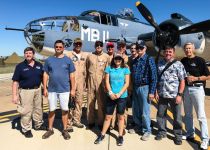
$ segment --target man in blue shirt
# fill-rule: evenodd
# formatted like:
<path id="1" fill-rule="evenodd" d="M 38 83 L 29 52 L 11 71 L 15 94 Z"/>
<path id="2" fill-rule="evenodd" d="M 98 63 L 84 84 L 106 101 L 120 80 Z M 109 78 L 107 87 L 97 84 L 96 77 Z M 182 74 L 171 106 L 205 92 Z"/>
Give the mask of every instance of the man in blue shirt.
<path id="1" fill-rule="evenodd" d="M 53 125 L 55 114 L 54 110 L 55 111 L 57 107 L 57 101 L 59 98 L 60 102 L 60 107 L 62 110 L 62 115 L 63 129 L 62 134 L 65 140 L 71 139 L 70 138 L 70 136 L 67 130 L 68 112 L 69 108 L 68 107 L 69 100 L 69 96 L 74 97 L 75 97 L 75 75 L 74 77 L 75 68 L 73 63 L 72 60 L 63 54 L 64 48 L 64 42 L 60 40 L 57 40 L 54 45 L 55 51 L 55 55 L 50 57 L 45 61 L 44 68 L 43 82 L 44 88 L 44 96 L 48 96 L 49 103 L 49 107 L 50 113 L 49 111 L 48 121 L 49 125 L 48 130 L 42 137 L 44 139 L 48 138 L 54 133 L 53 129 Z M 47 90 L 47 82 L 49 79 L 48 88 Z M 71 85 L 71 90 L 70 88 Z"/>
<path id="2" fill-rule="evenodd" d="M 24 50 L 24 54 L 25 60 L 16 66 L 14 74 L 12 78 L 13 82 L 12 87 L 12 102 L 16 104 L 18 104 L 17 109 L 21 116 L 21 123 L 22 131 L 26 138 L 30 138 L 34 136 L 31 132 L 32 126 L 32 122 L 31 118 L 33 118 L 35 126 L 35 130 L 46 130 L 46 128 L 43 124 L 42 100 L 41 87 L 40 87 L 42 80 L 43 73 L 42 68 L 42 64 L 34 60 L 34 56 L 35 52 L 33 48 L 29 47 L 28 47 Z"/>
<path id="3" fill-rule="evenodd" d="M 138 127 L 143 133 L 143 135 L 141 138 L 141 140 L 145 141 L 149 139 L 151 133 L 151 129 L 150 124 L 151 126 L 150 111 L 150 104 L 152 99 L 153 101 L 156 87 L 157 77 L 157 72 L 155 63 L 153 58 L 148 56 L 146 53 L 147 48 L 144 41 L 140 40 L 136 42 L 136 50 L 138 54 L 138 57 L 133 60 L 131 69 L 133 82 L 133 101 L 134 99 L 133 106 L 133 118 L 135 123 Z"/>

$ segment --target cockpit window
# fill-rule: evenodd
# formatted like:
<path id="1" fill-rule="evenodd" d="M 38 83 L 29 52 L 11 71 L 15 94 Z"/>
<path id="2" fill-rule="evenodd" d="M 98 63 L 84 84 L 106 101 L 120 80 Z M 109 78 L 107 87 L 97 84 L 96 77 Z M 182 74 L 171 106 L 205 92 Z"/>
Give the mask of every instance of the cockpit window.
<path id="1" fill-rule="evenodd" d="M 61 31 L 65 32 L 74 31 L 78 32 L 80 29 L 79 23 L 76 17 L 66 16 L 59 16 L 57 17 L 52 17 L 44 18 L 30 22 L 26 27 L 28 33 L 29 32 L 31 33 L 34 32 L 42 31 L 46 30 Z"/>

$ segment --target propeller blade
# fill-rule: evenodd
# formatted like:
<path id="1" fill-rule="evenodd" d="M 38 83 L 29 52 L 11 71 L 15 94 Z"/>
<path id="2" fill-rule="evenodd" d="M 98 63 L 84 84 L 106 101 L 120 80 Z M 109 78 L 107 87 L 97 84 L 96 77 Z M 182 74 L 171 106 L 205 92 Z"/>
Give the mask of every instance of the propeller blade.
<path id="1" fill-rule="evenodd" d="M 5 30 L 9 30 L 22 31 L 26 31 L 23 29 L 11 28 L 7 28 L 6 26 Z"/>
<path id="2" fill-rule="evenodd" d="M 136 4 L 136 6 L 141 14 L 145 19 L 146 20 L 159 32 L 161 32 L 161 31 L 158 25 L 155 21 L 152 15 L 148 9 L 139 1 L 137 1 Z"/>
<path id="3" fill-rule="evenodd" d="M 190 26 L 183 29 L 179 31 L 179 34 L 188 34 L 200 32 L 206 31 L 210 30 L 210 20 L 205 20 L 207 21 L 203 21 L 198 23 L 193 24 Z"/>

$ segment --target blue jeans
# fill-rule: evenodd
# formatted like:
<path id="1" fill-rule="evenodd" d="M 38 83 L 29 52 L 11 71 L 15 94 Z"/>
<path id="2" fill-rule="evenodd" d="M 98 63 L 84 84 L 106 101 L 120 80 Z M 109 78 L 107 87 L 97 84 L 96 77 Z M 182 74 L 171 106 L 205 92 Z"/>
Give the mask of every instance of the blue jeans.
<path id="1" fill-rule="evenodd" d="M 133 94 L 133 103 L 132 107 L 133 113 L 133 119 L 136 125 L 140 127 L 141 130 L 142 128 L 143 133 L 151 133 L 151 129 L 150 124 L 151 126 L 150 111 L 150 103 L 152 103 L 148 99 L 149 86 L 148 85 L 144 85 L 146 86 L 136 87 L 134 85 Z"/>
<path id="2" fill-rule="evenodd" d="M 204 103 L 205 97 L 205 93 L 203 87 L 204 86 L 196 87 L 186 86 L 184 93 L 184 103 L 185 119 L 185 123 L 187 132 L 187 136 L 190 136 L 194 134 L 195 132 L 195 131 L 193 123 L 193 106 L 194 106 L 200 126 L 201 132 L 201 137 L 202 141 L 207 141 L 209 140 L 208 133 L 207 119 L 206 118 Z"/>

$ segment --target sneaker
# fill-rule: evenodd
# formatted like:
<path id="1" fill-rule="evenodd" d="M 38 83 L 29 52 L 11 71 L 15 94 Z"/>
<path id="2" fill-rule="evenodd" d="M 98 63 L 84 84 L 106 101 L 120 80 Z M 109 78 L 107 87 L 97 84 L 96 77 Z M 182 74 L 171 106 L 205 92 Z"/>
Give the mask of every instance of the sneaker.
<path id="1" fill-rule="evenodd" d="M 65 140 L 69 140 L 71 138 L 67 130 L 63 130 L 62 133 L 62 135 Z"/>
<path id="2" fill-rule="evenodd" d="M 132 134 L 136 133 L 135 129 L 130 129 L 129 128 L 128 133 Z"/>
<path id="3" fill-rule="evenodd" d="M 208 141 L 202 141 L 200 147 L 200 148 L 205 150 L 208 149 L 208 145 L 209 145 Z"/>
<path id="4" fill-rule="evenodd" d="M 50 136 L 54 134 L 54 133 L 53 129 L 48 129 L 47 133 L 46 131 L 45 133 L 42 137 L 42 139 L 46 139 L 50 137 Z"/>
<path id="5" fill-rule="evenodd" d="M 193 134 L 189 136 L 185 135 L 182 136 L 182 140 L 194 141 L 195 135 L 196 134 Z"/>
<path id="6" fill-rule="evenodd" d="M 31 131 L 30 129 L 29 131 L 27 131 L 23 133 L 26 138 L 32 138 L 33 136 L 32 132 Z"/>
<path id="7" fill-rule="evenodd" d="M 122 146 L 123 144 L 123 140 L 124 142 L 123 137 L 124 136 L 119 136 L 117 140 L 117 144 L 118 146 Z"/>
<path id="8" fill-rule="evenodd" d="M 72 123 L 74 124 L 72 125 L 78 128 L 83 128 L 85 126 L 79 122 L 74 122 L 76 123 Z"/>
<path id="9" fill-rule="evenodd" d="M 146 141 L 149 140 L 150 136 L 150 133 L 146 132 L 145 132 L 141 138 L 142 141 Z"/>
<path id="10" fill-rule="evenodd" d="M 39 130 L 47 130 L 47 126 L 46 126 L 42 124 L 39 128 L 35 128 L 33 129 L 38 131 Z"/>
<path id="11" fill-rule="evenodd" d="M 71 126 L 72 127 L 67 127 L 66 131 L 67 130 L 69 132 L 73 132 L 73 127 Z"/>
<path id="12" fill-rule="evenodd" d="M 166 135 L 157 134 L 155 138 L 155 140 L 159 140 L 158 141 L 162 140 L 162 138 L 166 138 Z"/>
<path id="13" fill-rule="evenodd" d="M 174 142 L 176 145 L 182 145 L 182 140 L 180 139 L 175 139 Z"/>
<path id="14" fill-rule="evenodd" d="M 140 133 L 141 132 L 139 127 L 137 126 L 133 126 L 135 127 L 130 129 L 129 128 L 128 133 L 132 134 L 136 133 Z"/>
<path id="15" fill-rule="evenodd" d="M 100 144 L 101 142 L 105 137 L 105 135 L 100 134 L 95 141 L 94 144 Z"/>

